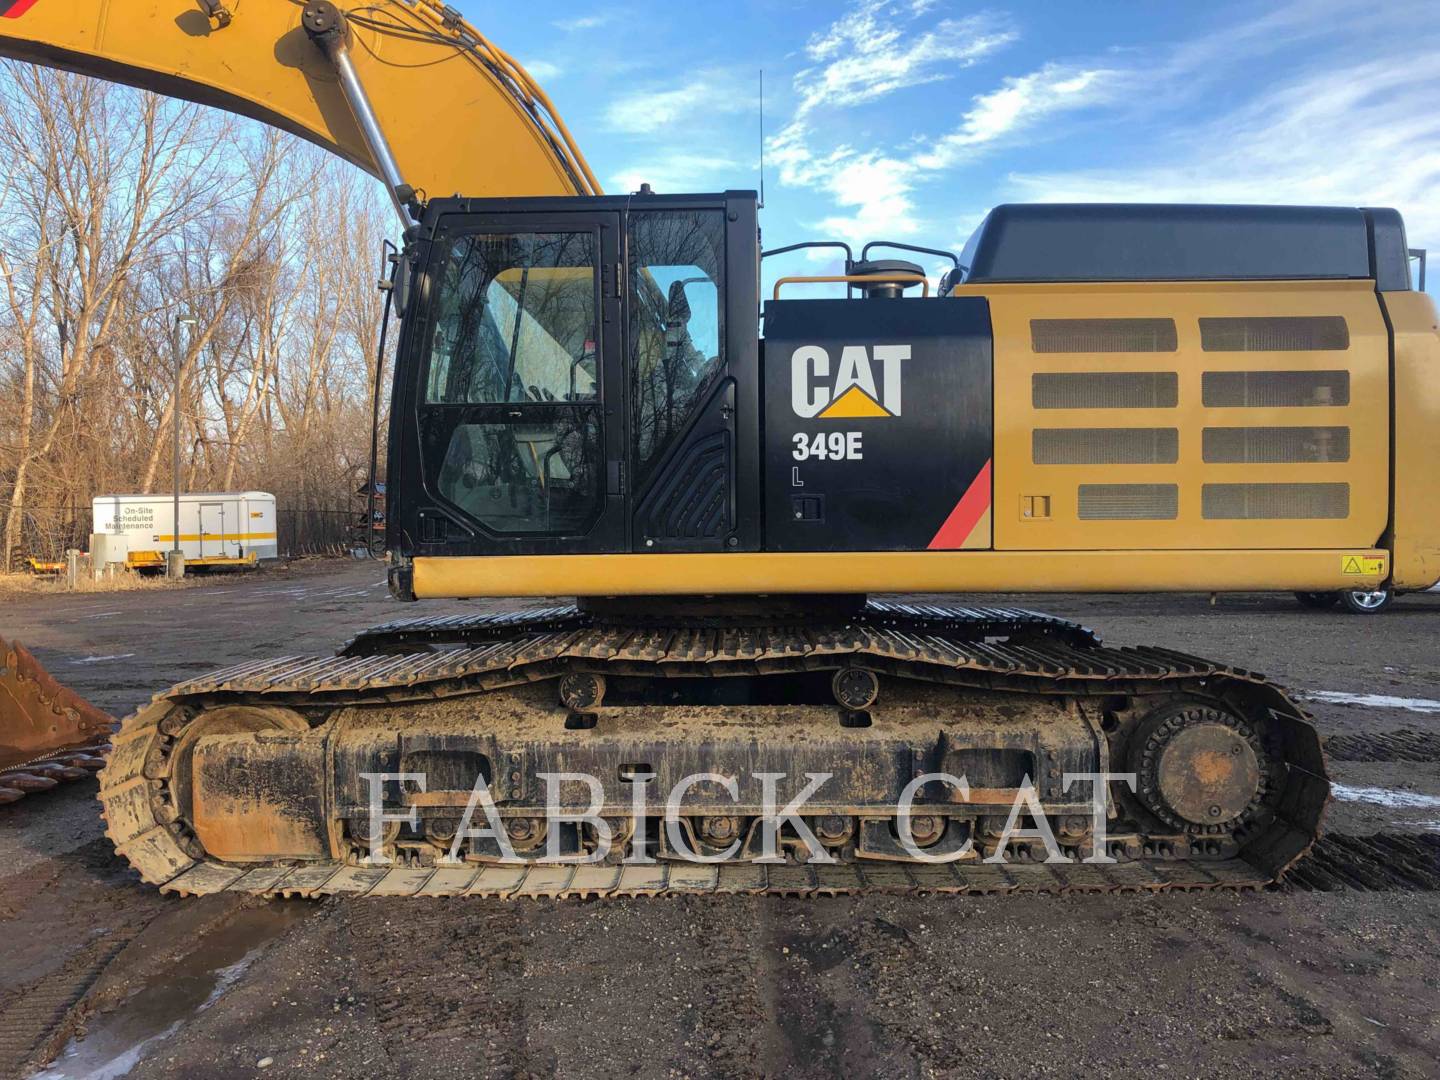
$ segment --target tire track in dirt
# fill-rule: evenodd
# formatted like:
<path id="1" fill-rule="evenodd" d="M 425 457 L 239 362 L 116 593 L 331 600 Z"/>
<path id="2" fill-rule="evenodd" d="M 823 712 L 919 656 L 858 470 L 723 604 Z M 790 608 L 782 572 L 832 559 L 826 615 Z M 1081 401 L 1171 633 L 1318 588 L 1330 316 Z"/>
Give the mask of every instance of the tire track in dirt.
<path id="1" fill-rule="evenodd" d="M 112 1004 L 159 969 L 174 949 L 183 949 L 252 900 L 185 905 L 143 886 L 131 871 L 116 860 L 107 840 L 98 839 L 52 857 L 22 873 L 0 881 L 0 917 L 6 920 L 5 964 L 0 969 L 0 1077 L 25 1075 L 53 1057 L 96 1009 Z"/>
<path id="2" fill-rule="evenodd" d="M 126 945 L 128 940 L 98 942 L 72 958 L 60 971 L 0 999 L 0 1076 L 8 1080 L 28 1075 L 36 1067 L 53 1057 L 76 1028 L 78 1007 L 101 974 Z"/>

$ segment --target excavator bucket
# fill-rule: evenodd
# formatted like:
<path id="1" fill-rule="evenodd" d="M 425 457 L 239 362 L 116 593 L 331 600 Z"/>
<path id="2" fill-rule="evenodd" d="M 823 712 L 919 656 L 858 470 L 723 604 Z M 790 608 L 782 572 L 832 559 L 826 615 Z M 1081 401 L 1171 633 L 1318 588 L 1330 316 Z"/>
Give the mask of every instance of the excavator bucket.
<path id="1" fill-rule="evenodd" d="M 61 782 L 89 775 L 101 769 L 115 725 L 114 718 L 58 683 L 24 646 L 0 639 L 0 804 L 14 802 L 28 794 L 48 790 Z"/>

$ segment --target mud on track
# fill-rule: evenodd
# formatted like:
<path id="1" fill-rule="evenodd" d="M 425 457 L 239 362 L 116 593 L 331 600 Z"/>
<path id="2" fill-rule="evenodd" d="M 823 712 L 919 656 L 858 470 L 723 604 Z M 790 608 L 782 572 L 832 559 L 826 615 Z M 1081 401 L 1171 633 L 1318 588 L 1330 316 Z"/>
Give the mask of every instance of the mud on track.
<path id="1" fill-rule="evenodd" d="M 23 1075 L 86 1026 L 107 1031 L 116 1017 L 146 1011 L 166 970 L 201 970 L 232 955 L 215 943 L 250 933 L 258 947 L 226 991 L 167 1038 L 148 1043 L 131 1077 L 232 1076 L 294 1076 L 878 1076 L 1115 1075 L 1272 1076 L 1278 1068 L 1335 1076 L 1432 1076 L 1439 1051 L 1440 895 L 1418 882 L 1310 882 L 1263 894 L 1053 897 L 684 898 L 610 901 L 379 900 L 311 903 L 288 925 L 262 930 L 246 901 L 165 899 L 135 881 L 104 845 L 89 780 L 0 811 L 0 1076 Z M 172 592 L 0 599 L 0 632 L 26 642 L 60 679 L 117 714 L 134 708 L 162 686 L 224 664 L 281 653 L 329 651 L 363 625 L 412 614 L 475 611 L 476 605 L 403 606 L 387 599 L 376 566 L 320 563 Z M 1290 686 L 1398 701 L 1440 699 L 1440 597 L 1407 598 L 1377 619 L 1300 612 L 1286 597 L 1181 597 L 1001 598 L 1090 623 L 1112 644 L 1160 644 L 1262 671 Z M 1355 790 L 1440 796 L 1440 763 L 1373 754 L 1376 733 L 1440 734 L 1440 715 L 1407 708 L 1310 701 L 1322 734 L 1363 740 L 1332 763 L 1337 780 Z M 1379 833 L 1432 852 L 1440 813 L 1420 800 L 1337 801 L 1330 810 L 1331 831 L 1357 838 Z M 1351 865 L 1342 844 L 1322 851 Z"/>

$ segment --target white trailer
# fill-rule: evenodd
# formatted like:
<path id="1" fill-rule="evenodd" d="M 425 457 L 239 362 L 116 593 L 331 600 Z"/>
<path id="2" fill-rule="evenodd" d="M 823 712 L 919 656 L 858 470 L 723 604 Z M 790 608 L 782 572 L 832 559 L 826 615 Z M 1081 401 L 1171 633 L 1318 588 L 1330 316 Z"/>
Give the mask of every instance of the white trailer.
<path id="1" fill-rule="evenodd" d="M 235 493 L 181 493 L 180 498 L 180 544 L 187 566 L 243 566 L 278 557 L 278 547 L 275 497 L 268 493 L 251 491 Z M 109 546 L 127 549 L 126 563 L 137 569 L 162 568 L 174 541 L 174 494 L 101 495 L 93 499 L 93 532 L 124 538 Z"/>

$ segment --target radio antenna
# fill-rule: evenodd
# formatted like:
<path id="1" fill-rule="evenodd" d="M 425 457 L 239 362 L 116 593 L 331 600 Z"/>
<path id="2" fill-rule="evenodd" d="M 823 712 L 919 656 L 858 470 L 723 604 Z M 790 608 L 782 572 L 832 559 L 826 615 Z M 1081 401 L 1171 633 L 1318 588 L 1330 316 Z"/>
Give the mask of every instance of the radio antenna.
<path id="1" fill-rule="evenodd" d="M 759 117 L 760 151 L 759 165 L 760 171 L 759 198 L 758 209 L 765 209 L 765 130 L 764 107 L 764 71 L 760 68 L 759 75 Z"/>

